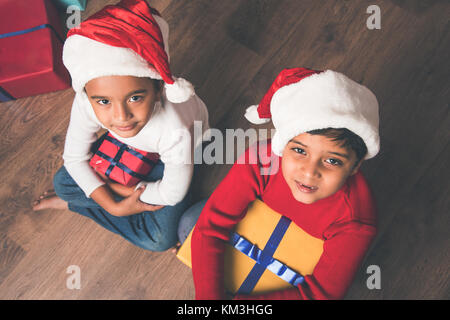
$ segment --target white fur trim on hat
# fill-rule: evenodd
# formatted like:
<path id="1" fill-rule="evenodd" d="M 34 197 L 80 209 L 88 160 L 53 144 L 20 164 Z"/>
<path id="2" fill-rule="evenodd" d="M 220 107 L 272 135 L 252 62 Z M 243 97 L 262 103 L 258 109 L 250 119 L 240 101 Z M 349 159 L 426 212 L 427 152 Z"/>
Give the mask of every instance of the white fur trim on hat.
<path id="1" fill-rule="evenodd" d="M 314 129 L 335 128 L 346 128 L 361 137 L 367 146 L 368 152 L 364 159 L 373 158 L 379 151 L 379 136 L 378 129 L 379 125 L 378 104 L 376 97 L 368 88 L 357 83 L 341 73 L 328 70 L 321 73 L 312 75 L 296 83 L 285 86 L 276 91 L 271 101 L 271 107 L 272 120 L 276 131 L 272 140 L 272 148 L 275 154 L 281 156 L 286 145 L 291 139 L 300 134 Z"/>

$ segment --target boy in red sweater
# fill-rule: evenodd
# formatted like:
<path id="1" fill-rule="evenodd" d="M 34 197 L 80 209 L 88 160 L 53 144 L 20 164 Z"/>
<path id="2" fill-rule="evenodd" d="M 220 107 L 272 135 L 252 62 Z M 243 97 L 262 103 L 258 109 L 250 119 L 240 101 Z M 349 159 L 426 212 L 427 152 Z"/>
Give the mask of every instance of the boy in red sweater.
<path id="1" fill-rule="evenodd" d="M 282 70 L 259 105 L 248 107 L 245 117 L 256 125 L 272 119 L 276 132 L 271 140 L 249 148 L 233 167 L 205 204 L 192 235 L 192 267 L 197 299 L 223 299 L 227 297 L 224 286 L 224 245 L 229 241 L 230 233 L 238 222 L 245 216 L 249 204 L 259 198 L 269 207 L 289 219 L 308 234 L 323 241 L 323 251 L 311 275 L 305 275 L 302 282 L 293 288 L 257 295 L 235 294 L 234 299 L 339 299 L 343 298 L 376 232 L 374 203 L 368 185 L 359 170 L 362 160 L 374 157 L 379 152 L 378 117 L 378 101 L 371 91 L 340 73 L 329 70 L 323 72 L 302 68 Z M 200 210 L 203 204 L 195 207 Z"/>

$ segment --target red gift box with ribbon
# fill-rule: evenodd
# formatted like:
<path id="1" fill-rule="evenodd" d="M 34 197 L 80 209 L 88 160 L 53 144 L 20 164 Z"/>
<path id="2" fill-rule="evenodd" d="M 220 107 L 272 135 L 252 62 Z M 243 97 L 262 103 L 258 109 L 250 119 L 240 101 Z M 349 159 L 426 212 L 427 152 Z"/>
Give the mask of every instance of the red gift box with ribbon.
<path id="1" fill-rule="evenodd" d="M 70 76 L 62 61 L 62 50 L 65 37 L 61 21 L 56 9 L 51 1 L 41 0 L 29 0 L 25 1 L 9 0 L 1 0 L 0 5 L 0 102 L 69 88 L 71 84 Z"/>
<path id="2" fill-rule="evenodd" d="M 90 166 L 96 171 L 104 174 L 109 178 L 125 186 L 133 186 L 146 177 L 151 171 L 159 159 L 159 154 L 155 153 L 147 152 L 131 147 L 121 142 L 109 133 L 103 136 L 103 140 L 90 161 Z"/>

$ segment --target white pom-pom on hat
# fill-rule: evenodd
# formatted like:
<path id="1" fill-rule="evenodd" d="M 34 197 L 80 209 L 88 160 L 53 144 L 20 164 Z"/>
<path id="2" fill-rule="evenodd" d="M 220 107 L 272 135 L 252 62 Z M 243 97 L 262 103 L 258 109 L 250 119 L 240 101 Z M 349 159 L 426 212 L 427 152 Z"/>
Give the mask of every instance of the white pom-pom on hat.
<path id="1" fill-rule="evenodd" d="M 186 101 L 190 99 L 195 93 L 194 87 L 191 83 L 186 80 L 182 78 L 174 78 L 174 83 L 172 84 L 164 83 L 166 96 L 168 100 L 174 103 L 181 103 Z"/>
<path id="2" fill-rule="evenodd" d="M 270 122 L 270 118 L 260 118 L 257 109 L 258 109 L 258 105 L 252 105 L 246 109 L 246 111 L 244 115 L 246 119 L 250 122 L 254 124 L 262 124 Z"/>

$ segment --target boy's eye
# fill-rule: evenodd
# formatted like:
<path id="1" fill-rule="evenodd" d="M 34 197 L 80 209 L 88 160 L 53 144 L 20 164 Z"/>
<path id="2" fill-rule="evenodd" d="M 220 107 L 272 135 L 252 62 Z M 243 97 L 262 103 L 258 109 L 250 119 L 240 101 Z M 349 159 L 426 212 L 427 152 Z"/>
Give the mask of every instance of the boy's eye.
<path id="1" fill-rule="evenodd" d="M 109 104 L 109 100 L 105 99 L 100 99 L 102 100 L 99 100 L 96 102 L 102 105 L 106 105 Z"/>
<path id="2" fill-rule="evenodd" d="M 331 164 L 332 165 L 336 166 L 340 166 L 342 165 L 342 161 L 338 160 L 339 159 L 329 158 L 331 159 L 327 159 L 326 162 Z"/>
<path id="3" fill-rule="evenodd" d="M 301 148 L 296 147 L 291 149 L 293 150 L 293 151 L 300 154 L 306 155 L 306 152 Z"/>
<path id="4" fill-rule="evenodd" d="M 130 99 L 131 102 L 136 102 L 141 100 L 142 98 L 142 96 L 132 96 Z"/>

